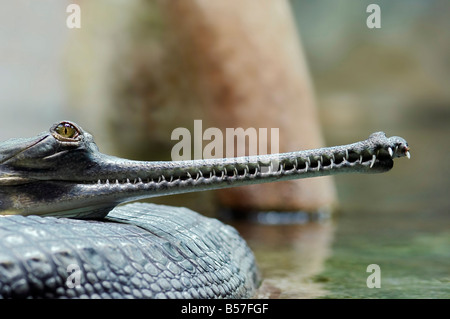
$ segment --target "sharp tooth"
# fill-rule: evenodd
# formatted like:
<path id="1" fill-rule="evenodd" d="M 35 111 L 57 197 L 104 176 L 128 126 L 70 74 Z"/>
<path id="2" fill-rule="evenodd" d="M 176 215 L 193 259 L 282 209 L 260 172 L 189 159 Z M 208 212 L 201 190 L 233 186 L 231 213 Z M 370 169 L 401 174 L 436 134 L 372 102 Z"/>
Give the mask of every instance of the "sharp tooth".
<path id="1" fill-rule="evenodd" d="M 376 160 L 376 156 L 375 153 L 372 157 L 372 162 L 371 160 L 370 168 L 372 168 Z"/>
<path id="2" fill-rule="evenodd" d="M 348 150 L 345 150 L 345 158 L 347 161 L 349 157 Z"/>
<path id="3" fill-rule="evenodd" d="M 363 157 L 361 153 L 360 158 L 360 163 L 361 165 L 363 161 Z"/>
<path id="4" fill-rule="evenodd" d="M 406 155 L 409 160 L 411 156 L 410 155 L 409 151 L 406 151 Z"/>
<path id="5" fill-rule="evenodd" d="M 392 157 L 394 153 L 391 147 L 389 147 L 388 150 L 389 153 L 391 157 Z"/>

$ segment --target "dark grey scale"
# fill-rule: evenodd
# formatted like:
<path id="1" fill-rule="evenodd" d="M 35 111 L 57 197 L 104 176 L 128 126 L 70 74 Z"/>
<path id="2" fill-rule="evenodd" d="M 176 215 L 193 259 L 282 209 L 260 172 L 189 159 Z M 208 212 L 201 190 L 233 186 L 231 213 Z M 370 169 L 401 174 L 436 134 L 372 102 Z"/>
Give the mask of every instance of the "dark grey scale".
<path id="1" fill-rule="evenodd" d="M 105 222 L 76 220 L 63 218 L 10 216 L 6 218 L 0 218 L 0 297 L 5 298 L 21 297 L 26 298 L 82 298 L 86 297 L 121 298 L 173 298 L 178 297 L 195 298 L 251 297 L 259 283 L 259 277 L 253 254 L 235 229 L 220 222 L 200 215 L 188 209 L 137 203 L 118 207 L 108 215 Z M 81 271 L 80 287 L 68 288 L 66 282 L 69 275 L 66 268 L 70 265 L 78 265 Z"/>

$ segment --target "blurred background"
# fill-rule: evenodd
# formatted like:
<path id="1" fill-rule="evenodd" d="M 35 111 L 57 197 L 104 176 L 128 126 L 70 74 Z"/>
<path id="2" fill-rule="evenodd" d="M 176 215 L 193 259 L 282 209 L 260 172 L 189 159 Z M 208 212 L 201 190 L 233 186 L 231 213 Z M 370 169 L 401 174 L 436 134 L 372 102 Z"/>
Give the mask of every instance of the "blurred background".
<path id="1" fill-rule="evenodd" d="M 361 1 L 341 0 L 288 1 L 298 31 L 300 51 L 306 61 L 324 145 L 344 144 L 363 139 L 376 130 L 403 137 L 410 143 L 412 159 L 398 159 L 392 172 L 377 176 L 337 176 L 334 181 L 340 209 L 334 219 L 291 225 L 261 225 L 233 222 L 255 251 L 264 279 L 260 297 L 299 298 L 319 297 L 334 298 L 448 298 L 450 294 L 450 224 L 448 148 L 450 109 L 450 4 L 447 0 L 436 1 L 402 0 L 394 1 Z M 75 121 L 93 134 L 102 151 L 131 158 L 160 159 L 161 153 L 149 158 L 128 141 L 149 139 L 149 125 L 156 141 L 170 141 L 170 132 L 176 127 L 188 125 L 182 113 L 201 118 L 205 111 L 191 107 L 196 101 L 185 100 L 183 108 L 170 111 L 171 124 L 162 120 L 168 113 L 155 107 L 150 111 L 142 108 L 142 104 L 173 106 L 181 101 L 168 94 L 149 94 L 162 88 L 157 83 L 168 83 L 180 93 L 190 87 L 182 79 L 191 71 L 189 64 L 173 64 L 162 71 L 152 70 L 146 61 L 162 62 L 168 54 L 176 41 L 164 34 L 160 1 L 44 1 L 18 0 L 0 4 L 0 140 L 16 137 L 27 137 L 48 129 L 52 123 L 64 119 Z M 66 28 L 66 8 L 71 2 L 81 5 L 81 29 Z M 377 3 L 381 8 L 381 29 L 370 29 L 366 27 L 367 5 Z M 366 285 L 368 264 L 378 264 L 381 269 L 381 289 L 369 289 Z M 153 81 L 146 81 L 151 73 Z"/>

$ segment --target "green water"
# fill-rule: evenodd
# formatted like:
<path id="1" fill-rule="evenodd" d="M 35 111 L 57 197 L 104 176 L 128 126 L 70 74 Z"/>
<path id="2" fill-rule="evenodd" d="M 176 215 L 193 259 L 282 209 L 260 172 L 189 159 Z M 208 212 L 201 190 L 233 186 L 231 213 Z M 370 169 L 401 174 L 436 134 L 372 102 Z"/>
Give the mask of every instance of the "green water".
<path id="1" fill-rule="evenodd" d="M 325 270 L 313 278 L 317 282 L 321 282 L 326 290 L 323 297 L 334 298 L 450 298 L 450 232 L 444 223 L 448 226 L 449 220 L 444 220 L 439 216 L 426 216 L 418 214 L 414 217 L 409 214 L 400 213 L 396 215 L 372 212 L 363 218 L 358 218 L 357 214 L 341 218 L 330 257 L 325 263 Z M 380 266 L 381 274 L 381 287 L 369 289 L 366 283 L 367 276 L 371 274 L 366 272 L 368 264 L 376 264 Z M 428 228 L 423 226 L 431 222 L 435 226 Z"/>

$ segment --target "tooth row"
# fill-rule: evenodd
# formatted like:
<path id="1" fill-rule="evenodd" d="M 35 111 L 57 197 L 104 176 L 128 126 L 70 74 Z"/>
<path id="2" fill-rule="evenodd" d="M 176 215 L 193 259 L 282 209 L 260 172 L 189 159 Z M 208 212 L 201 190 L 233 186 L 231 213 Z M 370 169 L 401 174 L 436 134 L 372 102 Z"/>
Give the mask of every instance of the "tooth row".
<path id="1" fill-rule="evenodd" d="M 349 161 L 349 152 L 347 148 L 342 156 L 342 162 L 336 165 L 336 154 L 331 154 L 328 160 L 331 163 L 327 165 L 322 164 L 324 163 L 323 156 L 315 160 L 318 166 L 312 167 L 311 162 L 311 158 L 307 157 L 302 160 L 304 167 L 299 168 L 299 159 L 295 157 L 293 168 L 290 170 L 294 170 L 306 172 L 311 169 L 316 171 L 322 169 L 320 168 L 327 169 L 333 169 L 337 165 L 339 165 L 343 162 L 356 163 Z M 377 154 L 372 154 L 370 161 L 369 167 L 373 168 L 378 156 L 378 150 Z M 391 159 L 398 150 L 398 146 L 393 150 L 390 146 L 387 149 Z M 364 162 L 362 153 L 359 156 L 359 164 L 363 164 Z M 282 173 L 284 172 L 285 164 L 280 164 L 281 168 L 279 172 Z M 406 150 L 405 155 L 410 159 L 410 153 Z"/>
<path id="2" fill-rule="evenodd" d="M 118 179 L 112 180 L 110 181 L 109 179 L 103 180 L 99 179 L 97 182 L 97 184 L 108 184 L 106 185 L 115 184 L 133 184 L 144 183 L 141 178 L 137 178 L 139 179 L 134 179 L 133 183 L 132 181 L 131 183 L 130 179 L 123 180 L 121 183 Z M 148 183 L 153 182 L 153 180 L 147 179 L 146 182 Z"/>
<path id="3" fill-rule="evenodd" d="M 244 165 L 243 173 L 240 175 L 238 169 L 234 166 L 232 175 L 228 175 L 228 171 L 226 167 L 221 168 L 218 175 L 214 167 L 209 173 L 208 179 L 217 178 L 224 181 L 225 177 L 236 178 L 253 178 L 260 174 L 268 173 L 269 174 L 282 174 L 286 172 L 291 172 L 296 171 L 305 173 L 309 171 L 318 171 L 322 169 L 331 169 L 346 162 L 354 164 L 357 162 L 349 162 L 349 151 L 346 149 L 344 154 L 338 156 L 342 156 L 342 160 L 336 165 L 336 158 L 337 154 L 332 154 L 327 157 L 329 164 L 325 165 L 323 155 L 313 160 L 317 162 L 317 166 L 313 167 L 311 157 L 301 158 L 295 158 L 291 169 L 286 171 L 286 163 L 277 163 L 278 168 L 274 171 L 274 163 L 272 160 L 269 165 L 263 165 L 259 163 L 255 165 L 253 174 L 251 173 L 248 165 Z M 96 184 L 104 184 L 108 185 L 113 184 L 135 184 L 152 183 L 171 182 L 179 180 L 183 180 L 181 177 L 175 178 L 173 175 L 168 178 L 161 174 L 157 179 L 149 178 L 144 181 L 140 178 L 136 178 L 131 182 L 129 178 L 121 182 L 117 179 L 113 181 L 107 180 L 98 180 Z M 186 172 L 187 179 L 184 180 L 198 180 L 205 177 L 201 170 L 198 170 L 194 177 L 188 172 Z M 372 168 L 376 162 L 377 156 L 376 154 L 372 154 L 369 167 Z M 397 152 L 398 147 L 396 147 L 395 152 L 390 146 L 386 149 L 391 157 Z M 362 154 L 360 153 L 358 163 L 360 164 L 364 163 Z M 410 159 L 410 153 L 406 150 L 405 155 Z M 301 168 L 299 162 L 299 161 L 303 162 Z"/>
<path id="4" fill-rule="evenodd" d="M 226 167 L 223 168 L 218 175 L 214 169 L 210 172 L 208 178 L 211 179 L 215 177 L 223 180 L 227 176 L 231 178 L 238 178 L 254 177 L 261 173 L 285 173 L 285 163 L 278 164 L 279 168 L 275 172 L 274 167 L 274 163 L 271 161 L 269 165 L 261 165 L 259 164 L 254 167 L 254 172 L 250 174 L 250 169 L 248 165 L 244 166 L 243 174 L 239 174 L 238 168 L 234 167 L 232 176 L 228 176 L 228 171 Z M 96 183 L 100 185 L 102 184 L 109 185 L 114 184 L 118 185 L 123 184 L 137 184 L 152 183 L 171 182 L 182 178 L 175 178 L 172 176 L 168 179 L 163 175 L 161 175 L 157 178 L 149 178 L 144 181 L 140 178 L 135 179 L 131 182 L 130 179 L 122 180 L 122 182 L 117 179 L 113 180 L 108 179 L 104 180 L 99 179 Z M 304 168 L 299 168 L 298 158 L 294 158 L 295 164 L 292 170 L 308 172 L 310 170 L 318 171 L 322 168 L 326 168 L 328 166 L 323 165 L 323 158 L 317 159 L 317 167 L 312 167 L 311 160 L 308 156 L 304 161 Z M 204 177 L 203 172 L 199 170 L 196 174 L 194 178 L 190 172 L 186 172 L 187 180 L 198 180 Z M 330 163 L 329 167 L 332 168 L 336 165 L 334 155 L 329 159 Z M 348 152 L 345 157 L 345 161 L 348 161 Z M 372 167 L 375 160 L 375 154 L 371 166 Z M 361 155 L 360 162 L 362 159 Z"/>

